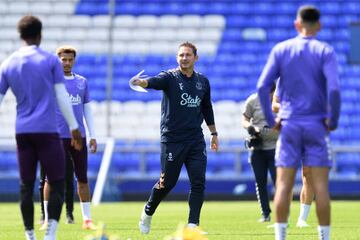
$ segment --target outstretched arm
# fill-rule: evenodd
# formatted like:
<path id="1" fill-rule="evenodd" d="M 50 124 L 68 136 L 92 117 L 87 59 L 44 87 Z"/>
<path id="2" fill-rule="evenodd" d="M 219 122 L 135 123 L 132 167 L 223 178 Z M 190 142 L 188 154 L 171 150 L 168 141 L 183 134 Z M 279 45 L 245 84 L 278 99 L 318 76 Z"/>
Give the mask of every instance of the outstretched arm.
<path id="1" fill-rule="evenodd" d="M 142 87 L 143 88 L 147 88 L 148 84 L 148 81 L 146 79 L 138 78 L 136 80 L 135 78 L 132 82 L 133 85 Z"/>
<path id="2" fill-rule="evenodd" d="M 135 86 L 139 86 L 143 88 L 148 88 L 158 90 L 165 90 L 167 89 L 170 78 L 170 77 L 166 72 L 162 72 L 159 74 L 155 76 L 151 77 L 149 77 L 145 75 L 141 75 L 143 71 L 140 72 L 140 73 L 136 75 L 130 80 L 130 84 L 134 85 Z"/>

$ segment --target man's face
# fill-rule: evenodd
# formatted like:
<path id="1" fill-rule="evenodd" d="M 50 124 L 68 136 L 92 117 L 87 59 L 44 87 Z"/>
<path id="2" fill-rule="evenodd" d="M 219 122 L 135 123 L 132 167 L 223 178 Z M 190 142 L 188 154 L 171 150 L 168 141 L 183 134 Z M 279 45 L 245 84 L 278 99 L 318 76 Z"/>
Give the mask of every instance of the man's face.
<path id="1" fill-rule="evenodd" d="M 181 69 L 193 69 L 194 67 L 194 65 L 198 58 L 198 56 L 195 56 L 193 52 L 192 48 L 183 46 L 184 47 L 180 47 L 177 54 L 177 61 Z"/>
<path id="2" fill-rule="evenodd" d="M 63 67 L 63 68 L 65 75 L 70 74 L 71 74 L 72 68 L 74 64 L 75 60 L 74 54 L 72 53 L 61 53 L 59 56 L 60 59 L 62 63 Z"/>

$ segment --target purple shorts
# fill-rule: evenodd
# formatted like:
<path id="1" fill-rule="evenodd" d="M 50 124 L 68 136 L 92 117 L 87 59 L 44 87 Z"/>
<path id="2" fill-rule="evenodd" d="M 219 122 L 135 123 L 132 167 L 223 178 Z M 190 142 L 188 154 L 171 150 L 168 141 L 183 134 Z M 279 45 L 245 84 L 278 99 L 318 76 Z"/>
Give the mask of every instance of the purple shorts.
<path id="1" fill-rule="evenodd" d="M 329 141 L 328 134 L 324 122 L 321 120 L 306 120 L 308 121 L 300 120 L 282 120 L 281 123 L 282 126 L 276 148 L 275 163 L 276 167 L 288 167 L 295 168 L 300 166 L 300 161 L 303 166 L 316 167 L 331 167 L 332 163 L 331 154 L 329 150 Z"/>
<path id="2" fill-rule="evenodd" d="M 49 182 L 63 180 L 65 175 L 65 161 L 64 152 L 61 141 L 57 133 L 26 133 L 22 134 L 16 134 L 17 150 L 18 160 L 20 173 L 20 177 L 21 181 L 35 181 L 36 178 L 37 162 L 39 159 L 41 165 L 46 173 Z"/>
<path id="3" fill-rule="evenodd" d="M 71 146 L 71 139 L 69 138 L 64 138 L 62 139 L 64 147 L 65 155 L 68 160 L 68 158 L 72 159 L 74 166 L 74 171 L 78 181 L 82 183 L 86 183 L 88 182 L 87 173 L 88 164 L 87 159 L 88 158 L 87 147 L 86 138 L 82 138 L 83 146 L 81 151 L 76 150 L 75 148 Z"/>

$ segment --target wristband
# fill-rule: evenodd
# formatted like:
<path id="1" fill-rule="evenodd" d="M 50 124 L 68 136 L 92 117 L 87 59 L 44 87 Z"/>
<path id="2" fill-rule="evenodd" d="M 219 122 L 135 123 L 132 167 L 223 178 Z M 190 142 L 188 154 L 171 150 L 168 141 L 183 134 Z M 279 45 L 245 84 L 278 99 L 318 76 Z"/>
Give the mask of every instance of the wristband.
<path id="1" fill-rule="evenodd" d="M 218 136 L 218 132 L 212 132 L 211 135 L 214 136 Z"/>

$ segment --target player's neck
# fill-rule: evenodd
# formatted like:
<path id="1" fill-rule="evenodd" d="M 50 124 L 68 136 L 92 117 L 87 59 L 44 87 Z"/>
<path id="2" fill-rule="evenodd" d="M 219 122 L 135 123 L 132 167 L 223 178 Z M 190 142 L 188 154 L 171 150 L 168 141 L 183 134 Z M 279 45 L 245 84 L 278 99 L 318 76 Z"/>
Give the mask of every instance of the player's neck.
<path id="1" fill-rule="evenodd" d="M 182 74 L 188 77 L 191 77 L 193 75 L 194 71 L 194 69 L 192 68 L 184 69 L 180 67 L 181 68 L 179 68 Z"/>
<path id="2" fill-rule="evenodd" d="M 300 36 L 305 37 L 316 37 L 318 31 L 314 29 L 310 29 L 304 28 L 299 32 Z"/>
<path id="3" fill-rule="evenodd" d="M 33 46 L 31 45 L 39 46 L 40 43 L 38 41 L 34 40 L 26 40 L 25 42 L 24 40 L 24 45 L 27 46 Z"/>
<path id="4" fill-rule="evenodd" d="M 71 71 L 69 72 L 64 72 L 65 77 L 66 76 L 70 76 L 68 77 L 72 76 L 72 72 Z"/>
<path id="5" fill-rule="evenodd" d="M 33 38 L 29 38 L 23 39 L 24 43 L 25 46 L 29 46 L 34 45 L 39 46 L 41 42 L 41 37 L 40 35 L 38 36 Z"/>

